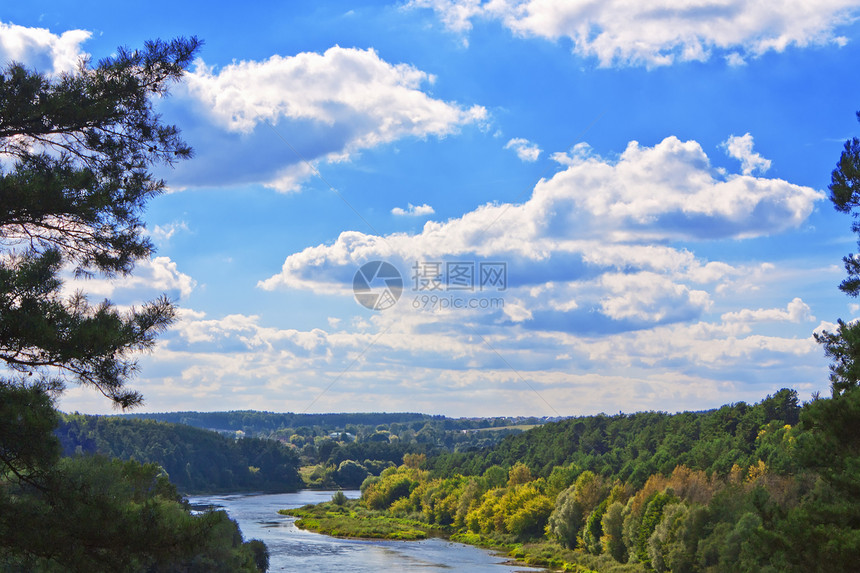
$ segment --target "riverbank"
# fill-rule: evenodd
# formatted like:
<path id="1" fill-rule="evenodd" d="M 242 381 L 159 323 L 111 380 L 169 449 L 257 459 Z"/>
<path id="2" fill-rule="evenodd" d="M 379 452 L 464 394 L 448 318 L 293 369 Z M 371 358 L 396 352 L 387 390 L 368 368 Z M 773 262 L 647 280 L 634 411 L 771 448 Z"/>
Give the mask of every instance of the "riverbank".
<path id="1" fill-rule="evenodd" d="M 295 509 L 280 509 L 277 513 L 298 518 L 294 524 L 300 528 L 335 537 L 359 539 L 415 540 L 425 539 L 432 536 L 442 536 L 447 532 L 419 521 L 388 516 L 382 512 L 369 510 L 360 505 L 357 500 L 343 500 L 343 503 L 327 502 L 314 505 L 308 505 Z"/>
<path id="2" fill-rule="evenodd" d="M 329 501 L 336 491 L 303 490 L 294 494 L 199 496 L 189 500 L 194 506 L 223 508 L 240 526 L 245 539 L 261 539 L 270 550 L 270 573 L 330 573 L 334 571 L 348 571 L 352 573 L 378 573 L 382 571 L 421 571 L 427 573 L 444 573 L 452 571 L 468 571 L 472 573 L 522 573 L 525 569 L 537 573 L 541 570 L 511 565 L 497 552 L 451 541 L 442 536 L 430 535 L 426 538 L 407 542 L 377 538 L 359 539 L 322 535 L 310 530 L 297 528 L 294 518 L 276 513 L 279 508 L 300 508 Z M 346 498 L 359 497 L 359 490 L 346 490 Z"/>
<path id="3" fill-rule="evenodd" d="M 566 549 L 551 541 L 519 542 L 512 537 L 507 538 L 455 531 L 449 527 L 435 527 L 418 520 L 392 516 L 384 511 L 370 510 L 362 506 L 359 500 L 330 501 L 293 509 L 281 509 L 278 513 L 298 518 L 295 524 L 299 528 L 334 537 L 350 539 L 376 539 L 412 541 L 435 537 L 442 537 L 448 540 L 498 552 L 509 558 L 511 566 L 540 567 L 555 571 L 583 573 L 596 573 L 607 570 L 611 565 L 613 572 L 638 573 L 645 570 L 638 564 L 619 564 L 607 556 L 594 556 Z"/>

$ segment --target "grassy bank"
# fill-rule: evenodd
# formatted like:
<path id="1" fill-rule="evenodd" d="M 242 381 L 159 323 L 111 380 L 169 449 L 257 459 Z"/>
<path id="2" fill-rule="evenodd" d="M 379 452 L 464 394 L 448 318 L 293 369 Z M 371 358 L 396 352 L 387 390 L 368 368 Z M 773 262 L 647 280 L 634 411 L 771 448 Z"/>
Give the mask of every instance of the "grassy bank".
<path id="1" fill-rule="evenodd" d="M 358 500 L 344 500 L 340 503 L 326 502 L 315 505 L 307 505 L 297 509 L 280 509 L 279 514 L 297 517 L 296 525 L 300 528 L 335 537 L 366 539 L 382 539 L 408 541 L 420 540 L 432 536 L 443 536 L 457 542 L 494 550 L 505 554 L 517 563 L 534 567 L 542 567 L 557 571 L 584 573 L 608 572 L 617 573 L 641 573 L 646 570 L 639 564 L 619 564 L 607 556 L 594 556 L 568 550 L 554 542 L 544 541 L 529 543 L 520 543 L 510 536 L 491 536 L 466 532 L 456 532 L 448 528 L 434 527 L 422 521 L 393 516 L 385 511 L 370 510 L 362 506 Z"/>
<path id="2" fill-rule="evenodd" d="M 380 511 L 369 510 L 359 505 L 358 500 L 347 500 L 342 503 L 328 502 L 315 505 L 307 505 L 297 509 L 280 509 L 279 513 L 299 518 L 295 524 L 301 528 L 336 537 L 375 539 L 406 540 L 419 540 L 435 535 L 447 533 L 420 521 L 394 517 Z"/>
<path id="3" fill-rule="evenodd" d="M 513 561 L 519 564 L 548 569 L 554 571 L 576 573 L 645 573 L 649 571 L 640 563 L 621 564 L 607 555 L 591 555 L 565 548 L 553 541 L 539 540 L 523 543 L 508 535 L 487 535 L 461 531 L 450 535 L 451 541 L 472 545 L 505 553 Z"/>

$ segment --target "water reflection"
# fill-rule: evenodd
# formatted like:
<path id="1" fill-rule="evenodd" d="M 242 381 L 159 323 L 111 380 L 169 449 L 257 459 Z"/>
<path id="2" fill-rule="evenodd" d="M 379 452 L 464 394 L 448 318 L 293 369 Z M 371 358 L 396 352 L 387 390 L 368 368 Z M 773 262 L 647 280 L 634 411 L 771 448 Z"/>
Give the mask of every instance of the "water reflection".
<path id="1" fill-rule="evenodd" d="M 540 571 L 542 570 L 504 565 L 504 558 L 474 547 L 450 542 L 443 539 L 430 539 L 412 542 L 351 540 L 333 538 L 297 529 L 293 518 L 277 514 L 278 509 L 300 507 L 309 503 L 317 503 L 330 500 L 334 492 L 304 490 L 290 494 L 193 496 L 188 498 L 195 507 L 212 506 L 225 509 L 231 517 L 237 521 L 246 539 L 258 538 L 264 541 L 270 550 L 270 572 L 369 573 L 384 571 L 467 571 L 479 573 L 509 573 L 517 571 Z M 345 491 L 348 498 L 356 498 L 360 495 L 358 491 Z"/>

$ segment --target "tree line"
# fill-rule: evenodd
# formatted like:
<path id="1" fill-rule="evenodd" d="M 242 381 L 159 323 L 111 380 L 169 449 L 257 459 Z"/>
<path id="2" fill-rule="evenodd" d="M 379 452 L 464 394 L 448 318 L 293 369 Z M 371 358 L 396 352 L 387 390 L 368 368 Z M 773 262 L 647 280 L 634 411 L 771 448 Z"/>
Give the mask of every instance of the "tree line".
<path id="1" fill-rule="evenodd" d="M 725 476 L 736 463 L 747 466 L 760 460 L 781 471 L 789 471 L 793 462 L 774 443 L 774 429 L 798 423 L 801 408 L 795 391 L 784 389 L 754 405 L 739 402 L 708 411 L 671 414 L 658 412 L 574 417 L 535 428 L 526 433 L 507 437 L 498 446 L 480 452 L 446 453 L 432 459 L 427 466 L 440 475 L 459 473 L 476 476 L 495 464 L 511 468 L 517 461 L 527 464 L 537 476 L 548 477 L 555 468 L 572 463 L 581 468 L 640 486 L 654 473 L 670 473 L 678 464 Z M 762 428 L 770 428 L 772 433 L 761 435 Z"/>
<path id="2" fill-rule="evenodd" d="M 403 465 L 384 470 L 379 477 L 368 477 L 362 485 L 362 505 L 385 515 L 418 520 L 447 529 L 456 539 L 503 545 L 531 563 L 568 570 L 710 572 L 854 571 L 860 559 L 860 473 L 860 438 L 853 430 L 860 419 L 860 389 L 829 399 L 819 399 L 800 406 L 793 391 L 785 389 L 752 406 L 734 404 L 706 413 L 665 414 L 575 418 L 512 437 L 481 455 L 405 456 Z"/>
<path id="3" fill-rule="evenodd" d="M 151 421 L 74 414 L 63 416 L 55 433 L 59 439 L 65 455 L 101 454 L 112 458 L 157 464 L 179 490 L 185 493 L 207 493 L 249 491 L 283 492 L 298 490 L 303 484 L 298 472 L 298 456 L 292 449 L 277 441 L 250 437 L 237 439 L 185 425 Z"/>

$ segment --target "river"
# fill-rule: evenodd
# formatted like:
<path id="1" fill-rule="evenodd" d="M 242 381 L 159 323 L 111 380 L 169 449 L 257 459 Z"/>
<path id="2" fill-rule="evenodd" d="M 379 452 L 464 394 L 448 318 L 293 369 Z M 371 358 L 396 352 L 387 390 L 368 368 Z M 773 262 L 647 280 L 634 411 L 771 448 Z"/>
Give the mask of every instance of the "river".
<path id="1" fill-rule="evenodd" d="M 381 571 L 464 571 L 480 573 L 511 573 L 521 571 L 544 571 L 537 569 L 505 565 L 505 558 L 478 548 L 437 538 L 415 541 L 358 540 L 334 538 L 299 529 L 294 524 L 295 518 L 279 515 L 276 510 L 331 500 L 333 491 L 304 490 L 296 493 L 282 494 L 248 494 L 188 496 L 193 507 L 212 506 L 226 510 L 229 516 L 238 522 L 245 539 L 261 539 L 269 547 L 271 572 L 374 573 Z M 359 497 L 359 491 L 345 491 L 348 498 Z"/>

